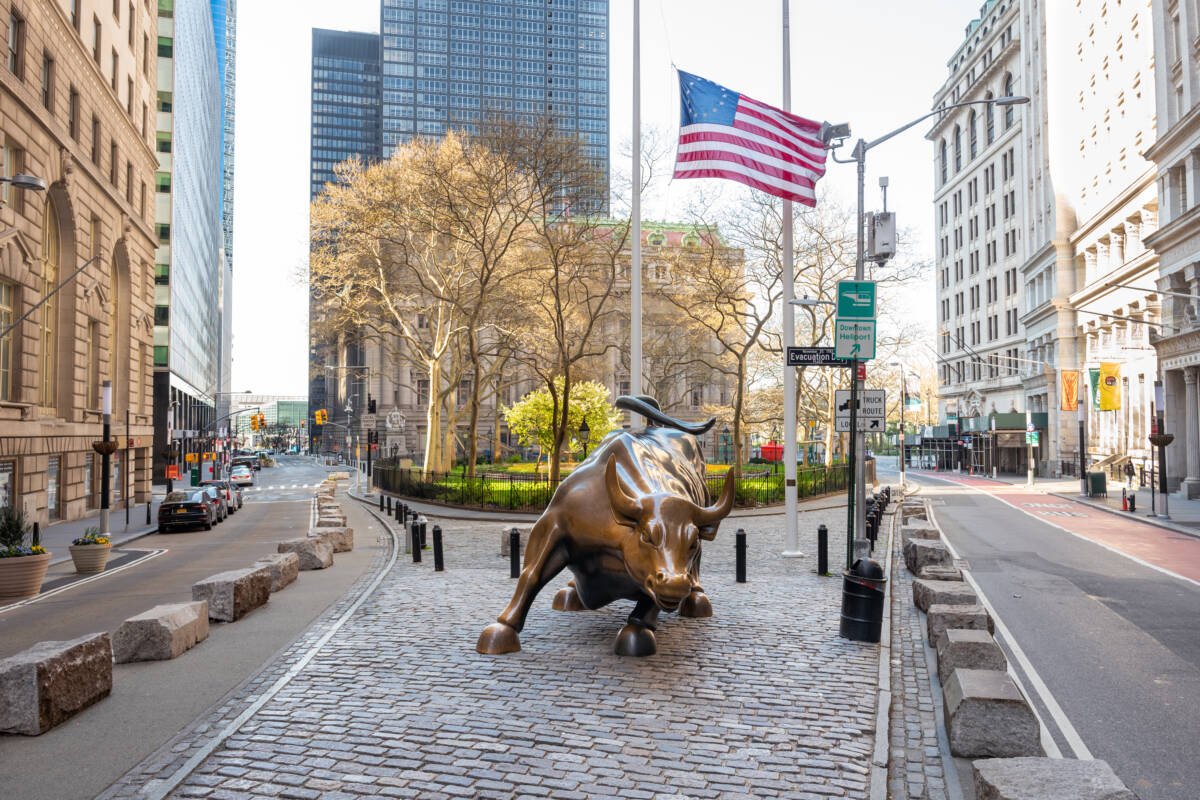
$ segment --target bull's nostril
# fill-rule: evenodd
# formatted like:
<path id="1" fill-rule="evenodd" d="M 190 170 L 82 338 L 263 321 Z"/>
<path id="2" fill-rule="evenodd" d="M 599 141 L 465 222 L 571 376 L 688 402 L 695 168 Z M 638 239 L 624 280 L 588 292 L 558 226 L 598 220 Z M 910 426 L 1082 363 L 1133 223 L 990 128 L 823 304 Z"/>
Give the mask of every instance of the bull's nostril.
<path id="1" fill-rule="evenodd" d="M 660 583 L 667 581 L 667 575 L 665 571 L 660 569 L 656 573 L 656 580 Z"/>

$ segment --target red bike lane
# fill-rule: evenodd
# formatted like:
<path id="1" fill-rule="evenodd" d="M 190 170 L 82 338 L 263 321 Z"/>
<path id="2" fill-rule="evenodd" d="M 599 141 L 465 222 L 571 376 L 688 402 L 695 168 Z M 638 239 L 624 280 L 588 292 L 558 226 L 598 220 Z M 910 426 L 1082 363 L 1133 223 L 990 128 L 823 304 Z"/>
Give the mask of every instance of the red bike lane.
<path id="1" fill-rule="evenodd" d="M 928 477 L 980 491 L 1046 524 L 1130 558 L 1158 570 L 1200 585 L 1200 538 L 1162 528 L 1133 516 L 1125 517 L 1075 501 L 984 478 L 925 474 Z"/>

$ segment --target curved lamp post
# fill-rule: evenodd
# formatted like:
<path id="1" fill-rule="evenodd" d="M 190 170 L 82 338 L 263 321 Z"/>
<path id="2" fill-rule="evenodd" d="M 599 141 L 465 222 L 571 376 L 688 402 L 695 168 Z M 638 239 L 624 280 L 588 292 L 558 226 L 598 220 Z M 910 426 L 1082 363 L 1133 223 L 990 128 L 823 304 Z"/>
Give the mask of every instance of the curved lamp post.
<path id="1" fill-rule="evenodd" d="M 586 418 L 581 423 L 579 429 L 579 433 L 583 446 L 583 457 L 586 461 L 590 431 Z"/>

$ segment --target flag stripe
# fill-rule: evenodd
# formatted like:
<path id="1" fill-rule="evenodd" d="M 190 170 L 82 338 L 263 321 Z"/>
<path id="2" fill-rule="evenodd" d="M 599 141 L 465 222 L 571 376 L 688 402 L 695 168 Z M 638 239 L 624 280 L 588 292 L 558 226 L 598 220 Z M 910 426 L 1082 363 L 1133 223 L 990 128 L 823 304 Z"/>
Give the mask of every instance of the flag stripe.
<path id="1" fill-rule="evenodd" d="M 809 206 L 815 206 L 815 182 L 825 174 L 827 152 L 820 138 L 821 124 L 750 98 L 707 80 L 680 71 L 681 122 L 674 176 L 678 178 L 721 178 L 736 181 L 769 194 Z"/>
<path id="2" fill-rule="evenodd" d="M 681 129 L 680 144 L 680 151 L 697 149 L 697 143 L 713 143 L 713 149 L 724 146 L 751 151 L 745 154 L 780 162 L 779 166 L 810 172 L 813 179 L 823 176 L 825 172 L 824 165 L 814 164 L 811 160 L 782 151 L 769 141 L 755 135 L 738 131 L 732 132 L 719 126 L 688 126 Z M 696 130 L 701 127 L 713 130 Z"/>
<path id="3" fill-rule="evenodd" d="M 823 158 L 800 154 L 788 143 L 781 143 L 779 137 L 765 136 L 756 130 L 750 130 L 750 126 L 742 126 L 734 122 L 733 128 L 723 125 L 689 125 L 679 129 L 679 142 L 693 142 L 698 139 L 704 139 L 741 145 L 811 170 L 819 175 L 824 175 L 824 162 Z"/>

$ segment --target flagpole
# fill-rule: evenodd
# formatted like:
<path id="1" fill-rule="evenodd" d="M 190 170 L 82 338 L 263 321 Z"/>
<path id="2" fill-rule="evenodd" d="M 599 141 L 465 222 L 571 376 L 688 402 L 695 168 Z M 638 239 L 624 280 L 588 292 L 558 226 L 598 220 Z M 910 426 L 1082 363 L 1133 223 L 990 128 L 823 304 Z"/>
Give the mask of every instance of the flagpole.
<path id="1" fill-rule="evenodd" d="M 784 557 L 799 557 L 803 555 L 799 548 L 797 480 L 797 422 L 796 377 L 795 368 L 786 365 L 786 347 L 795 345 L 795 308 L 791 302 L 794 297 L 794 258 L 792 201 L 784 200 L 782 204 L 782 236 L 783 334 L 785 349 L 784 390 L 784 408 L 785 514 L 785 544 Z M 789 0 L 782 0 L 782 71 L 783 111 L 791 111 L 790 29 Z"/>
<path id="2" fill-rule="evenodd" d="M 631 308 L 630 343 L 630 383 L 632 396 L 642 396 L 642 281 L 640 200 L 641 180 L 640 157 L 640 0 L 634 0 L 633 7 L 632 161 L 632 241 L 630 285 Z"/>

